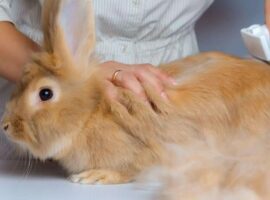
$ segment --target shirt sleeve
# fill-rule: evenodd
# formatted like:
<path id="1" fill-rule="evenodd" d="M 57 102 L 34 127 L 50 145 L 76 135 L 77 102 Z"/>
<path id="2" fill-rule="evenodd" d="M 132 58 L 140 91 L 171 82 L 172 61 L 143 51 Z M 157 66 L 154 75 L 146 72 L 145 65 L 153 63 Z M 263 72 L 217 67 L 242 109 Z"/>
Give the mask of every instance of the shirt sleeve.
<path id="1" fill-rule="evenodd" d="M 10 0 L 0 0 L 0 21 L 8 21 L 13 22 L 12 19 L 11 13 Z"/>

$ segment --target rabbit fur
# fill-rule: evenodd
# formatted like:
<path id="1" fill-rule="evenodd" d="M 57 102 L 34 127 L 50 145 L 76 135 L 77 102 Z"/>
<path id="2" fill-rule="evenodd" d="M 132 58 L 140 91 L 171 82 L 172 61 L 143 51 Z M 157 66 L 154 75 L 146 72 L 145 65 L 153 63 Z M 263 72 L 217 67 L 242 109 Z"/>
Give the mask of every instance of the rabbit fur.
<path id="1" fill-rule="evenodd" d="M 95 27 L 91 1 L 87 0 L 46 0 L 44 4 L 43 19 L 44 42 L 42 51 L 33 56 L 32 60 L 25 66 L 24 74 L 8 104 L 2 122 L 3 127 L 10 125 L 5 135 L 12 141 L 41 160 L 52 159 L 60 163 L 70 175 L 73 182 L 92 184 L 96 183 L 109 184 L 123 183 L 131 181 L 141 172 L 154 166 L 162 165 L 164 188 L 160 198 L 177 199 L 233 199 L 248 194 L 250 199 L 269 199 L 269 164 L 270 94 L 270 67 L 258 61 L 243 59 L 217 52 L 202 53 L 160 66 L 163 71 L 177 80 L 177 85 L 165 88 L 170 101 L 165 101 L 148 85 L 143 85 L 150 103 L 149 105 L 143 102 L 131 92 L 122 88 L 118 88 L 117 100 L 108 98 L 98 74 L 99 61 L 94 54 L 95 42 Z M 48 101 L 41 101 L 39 94 L 45 87 L 53 91 L 53 97 Z M 176 151 L 167 147 L 169 143 L 177 146 Z"/>

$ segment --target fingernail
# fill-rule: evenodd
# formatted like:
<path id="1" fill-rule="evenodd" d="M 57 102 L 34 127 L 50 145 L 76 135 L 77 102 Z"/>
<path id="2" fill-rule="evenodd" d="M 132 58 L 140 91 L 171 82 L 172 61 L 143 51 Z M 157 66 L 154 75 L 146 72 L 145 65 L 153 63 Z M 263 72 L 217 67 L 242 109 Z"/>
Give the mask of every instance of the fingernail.
<path id="1" fill-rule="evenodd" d="M 170 78 L 170 82 L 174 85 L 177 85 L 177 81 L 173 78 Z"/>
<path id="2" fill-rule="evenodd" d="M 145 105 L 150 106 L 152 105 L 150 104 L 149 100 L 145 100 L 147 101 L 144 101 Z"/>
<path id="3" fill-rule="evenodd" d="M 161 95 L 162 98 L 166 100 L 168 100 L 168 97 L 166 93 L 164 92 L 162 92 Z"/>
<path id="4" fill-rule="evenodd" d="M 148 98 L 144 97 L 142 97 L 143 102 L 145 103 L 149 103 L 149 102 Z"/>

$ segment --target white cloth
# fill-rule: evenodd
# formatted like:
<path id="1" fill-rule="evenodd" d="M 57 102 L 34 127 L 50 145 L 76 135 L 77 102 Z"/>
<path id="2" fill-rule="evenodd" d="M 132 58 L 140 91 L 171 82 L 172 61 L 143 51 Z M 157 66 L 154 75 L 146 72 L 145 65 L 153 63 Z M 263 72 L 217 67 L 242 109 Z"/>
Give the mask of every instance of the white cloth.
<path id="1" fill-rule="evenodd" d="M 104 60 L 114 60 L 125 63 L 151 63 L 155 65 L 177 59 L 197 52 L 198 50 L 194 29 L 195 22 L 214 0 L 120 0 L 93 0 L 96 19 L 96 25 L 97 43 L 96 52 Z M 42 40 L 42 34 L 40 28 L 41 1 L 33 0 L 0 0 L 0 21 L 4 20 L 13 22 L 19 30 L 40 44 Z"/>
<path id="2" fill-rule="evenodd" d="M 97 39 L 96 54 L 100 56 L 103 61 L 112 60 L 118 61 L 124 63 L 150 63 L 156 65 L 174 60 L 198 52 L 198 48 L 194 28 L 195 22 L 214 0 L 93 0 L 96 23 L 96 31 Z M 42 35 L 40 23 L 42 4 L 42 0 L 0 0 L 0 21 L 8 21 L 13 22 L 20 31 L 41 45 L 42 39 Z M 4 105 L 12 87 L 0 78 L 0 116 L 3 111 Z M 1 147 L 0 143 L 0 152 L 4 152 Z"/>

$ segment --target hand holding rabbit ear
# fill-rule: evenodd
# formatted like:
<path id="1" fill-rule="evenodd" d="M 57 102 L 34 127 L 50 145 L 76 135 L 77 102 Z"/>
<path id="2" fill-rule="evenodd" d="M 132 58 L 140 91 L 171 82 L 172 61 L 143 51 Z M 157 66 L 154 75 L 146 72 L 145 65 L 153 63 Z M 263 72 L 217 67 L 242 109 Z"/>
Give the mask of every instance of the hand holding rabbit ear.
<path id="1" fill-rule="evenodd" d="M 111 98 L 115 99 L 117 94 L 116 87 L 117 86 L 125 88 L 131 90 L 145 101 L 147 101 L 147 99 L 143 86 L 145 84 L 152 86 L 160 95 L 164 100 L 168 100 L 166 93 L 164 91 L 165 85 L 173 85 L 175 81 L 164 73 L 158 69 L 149 64 L 140 64 L 128 65 L 112 61 L 110 61 L 102 64 L 99 70 L 100 78 L 104 80 L 104 85 L 107 95 Z"/>

